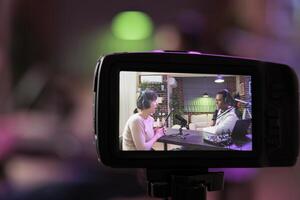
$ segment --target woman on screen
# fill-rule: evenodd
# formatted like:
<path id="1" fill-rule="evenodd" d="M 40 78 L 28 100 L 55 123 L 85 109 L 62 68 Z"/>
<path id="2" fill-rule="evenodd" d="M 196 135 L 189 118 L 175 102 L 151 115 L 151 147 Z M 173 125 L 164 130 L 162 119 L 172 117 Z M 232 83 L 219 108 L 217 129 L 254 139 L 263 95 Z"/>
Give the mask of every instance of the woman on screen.
<path id="1" fill-rule="evenodd" d="M 155 109 L 157 108 L 157 95 L 153 90 L 146 89 L 144 92 L 143 90 L 137 100 L 137 104 L 138 112 L 132 115 L 128 120 L 123 131 L 123 139 L 122 144 L 123 150 L 151 150 L 153 145 L 160 137 L 164 135 L 164 128 L 159 128 L 155 129 L 153 128 L 154 120 L 151 114 L 155 113 Z"/>

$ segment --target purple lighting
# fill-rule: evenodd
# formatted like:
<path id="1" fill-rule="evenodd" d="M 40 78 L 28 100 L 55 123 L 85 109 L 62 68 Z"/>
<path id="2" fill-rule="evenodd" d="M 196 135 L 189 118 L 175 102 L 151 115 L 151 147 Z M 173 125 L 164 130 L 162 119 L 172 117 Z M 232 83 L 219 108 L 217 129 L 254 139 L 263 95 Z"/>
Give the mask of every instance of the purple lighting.
<path id="1" fill-rule="evenodd" d="M 213 168 L 208 170 L 211 172 L 215 172 L 222 171 L 224 172 L 225 180 L 230 182 L 234 182 L 238 183 L 248 181 L 254 178 L 257 173 L 257 171 L 256 169 L 248 168 Z"/>
<path id="2" fill-rule="evenodd" d="M 188 51 L 188 54 L 194 54 L 201 55 L 202 53 L 201 52 L 193 51 Z"/>
<path id="3" fill-rule="evenodd" d="M 165 51 L 161 50 L 153 50 L 150 52 L 159 53 L 163 53 Z"/>

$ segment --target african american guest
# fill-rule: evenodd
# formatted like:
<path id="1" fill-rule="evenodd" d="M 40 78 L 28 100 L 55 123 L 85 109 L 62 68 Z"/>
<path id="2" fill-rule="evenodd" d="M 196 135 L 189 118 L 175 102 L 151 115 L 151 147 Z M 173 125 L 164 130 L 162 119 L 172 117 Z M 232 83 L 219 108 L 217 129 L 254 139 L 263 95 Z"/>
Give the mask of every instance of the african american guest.
<path id="1" fill-rule="evenodd" d="M 235 108 L 233 105 L 234 101 L 229 92 L 225 89 L 216 94 L 216 103 L 217 109 L 214 114 L 213 117 L 212 122 L 210 127 L 204 128 L 203 127 L 203 131 L 213 132 L 217 134 L 220 134 L 228 131 L 232 132 L 233 129 L 237 120 L 239 119 L 236 113 Z"/>

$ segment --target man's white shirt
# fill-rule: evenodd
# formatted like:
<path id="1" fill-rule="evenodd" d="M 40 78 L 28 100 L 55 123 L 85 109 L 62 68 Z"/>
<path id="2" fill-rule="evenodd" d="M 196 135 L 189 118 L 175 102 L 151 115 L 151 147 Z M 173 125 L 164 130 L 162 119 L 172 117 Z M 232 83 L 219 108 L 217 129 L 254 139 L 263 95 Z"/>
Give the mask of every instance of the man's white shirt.
<path id="1" fill-rule="evenodd" d="M 216 120 L 215 126 L 212 126 L 201 129 L 205 132 L 207 132 L 213 134 L 218 134 L 227 133 L 228 131 L 232 132 L 233 129 L 238 118 L 235 112 L 235 108 L 231 107 L 230 107 L 222 113 L 221 108 L 218 112 L 218 114 Z"/>

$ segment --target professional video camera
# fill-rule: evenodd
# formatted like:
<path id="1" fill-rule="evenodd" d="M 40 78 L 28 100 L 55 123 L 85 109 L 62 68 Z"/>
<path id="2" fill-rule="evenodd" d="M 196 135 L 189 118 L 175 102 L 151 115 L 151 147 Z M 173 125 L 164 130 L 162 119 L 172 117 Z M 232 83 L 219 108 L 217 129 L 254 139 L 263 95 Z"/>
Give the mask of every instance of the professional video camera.
<path id="1" fill-rule="evenodd" d="M 94 120 L 95 138 L 99 157 L 104 164 L 113 167 L 132 167 L 147 168 L 150 182 L 149 189 L 153 196 L 169 196 L 164 191 L 175 191 L 177 187 L 158 183 L 167 182 L 179 182 L 185 186 L 193 182 L 204 184 L 210 190 L 220 189 L 222 185 L 222 174 L 207 175 L 207 169 L 217 167 L 250 167 L 291 166 L 295 164 L 298 154 L 298 80 L 293 70 L 286 65 L 249 59 L 228 56 L 203 54 L 198 52 L 156 51 L 155 52 L 117 53 L 101 57 L 96 65 L 94 87 Z M 161 127 L 165 127 L 165 132 L 163 136 L 155 136 L 160 134 Z M 174 137 L 178 131 L 178 126 L 183 137 Z M 141 112 L 132 117 L 135 107 Z M 233 93 L 239 93 L 239 98 L 234 97 Z M 189 180 L 181 178 L 190 176 Z M 151 112 L 150 116 L 142 115 Z M 178 145 L 175 149 L 171 146 Z"/>

